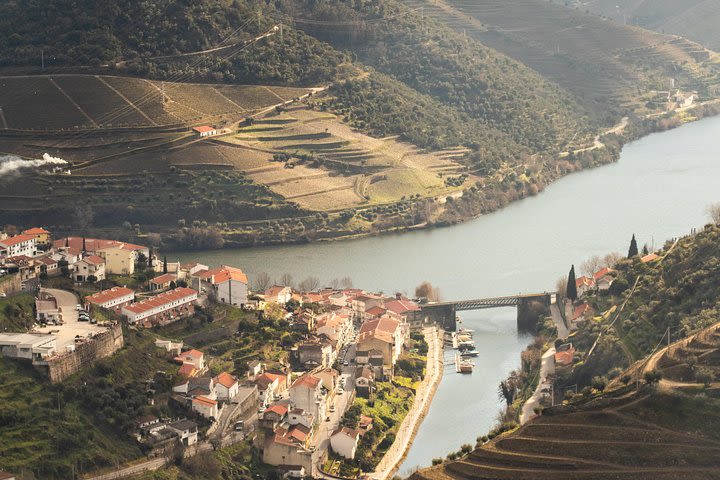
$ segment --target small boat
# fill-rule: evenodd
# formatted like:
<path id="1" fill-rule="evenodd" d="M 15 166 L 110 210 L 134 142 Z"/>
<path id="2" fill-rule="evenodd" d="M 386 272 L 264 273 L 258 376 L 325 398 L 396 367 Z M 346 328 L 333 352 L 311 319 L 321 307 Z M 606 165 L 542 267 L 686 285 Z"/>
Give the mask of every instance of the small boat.
<path id="1" fill-rule="evenodd" d="M 476 349 L 475 348 L 475 344 L 472 342 L 463 342 L 458 344 L 457 349 L 461 351 L 472 350 Z"/>
<path id="2" fill-rule="evenodd" d="M 461 353 L 461 357 L 476 357 L 479 355 L 479 351 L 478 351 L 474 349 L 472 350 L 466 350 Z"/>
<path id="3" fill-rule="evenodd" d="M 469 329 L 461 328 L 457 330 L 457 333 L 460 335 L 467 335 L 471 337 L 474 331 Z"/>
<path id="4" fill-rule="evenodd" d="M 460 356 L 456 353 L 455 359 L 456 371 L 459 373 L 472 373 L 474 367 L 474 363 L 470 361 L 466 360 L 461 360 Z"/>

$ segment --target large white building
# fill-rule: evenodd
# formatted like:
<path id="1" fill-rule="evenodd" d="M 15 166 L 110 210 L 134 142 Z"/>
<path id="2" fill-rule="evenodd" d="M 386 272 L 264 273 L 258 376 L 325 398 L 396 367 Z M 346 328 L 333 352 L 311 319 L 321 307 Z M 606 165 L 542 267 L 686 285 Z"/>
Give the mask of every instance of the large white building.
<path id="1" fill-rule="evenodd" d="M 101 291 L 86 297 L 86 302 L 96 305 L 103 308 L 119 311 L 124 306 L 133 302 L 135 297 L 135 292 L 129 288 L 123 287 L 113 287 L 110 289 Z"/>
<path id="2" fill-rule="evenodd" d="M 37 238 L 33 235 L 24 234 L 18 235 L 0 241 L 0 257 L 12 257 L 22 255 L 30 257 L 37 255 Z"/>
<path id="3" fill-rule="evenodd" d="M 290 388 L 289 396 L 293 408 L 299 408 L 313 415 L 316 422 L 322 421 L 325 417 L 325 409 L 327 396 L 321 379 L 311 374 L 305 374 L 297 379 Z"/>
<path id="4" fill-rule="evenodd" d="M 21 333 L 2 333 L 0 336 L 0 352 L 4 356 L 12 358 L 18 358 L 36 361 L 40 361 L 56 353 L 56 338 L 54 335 Z"/>

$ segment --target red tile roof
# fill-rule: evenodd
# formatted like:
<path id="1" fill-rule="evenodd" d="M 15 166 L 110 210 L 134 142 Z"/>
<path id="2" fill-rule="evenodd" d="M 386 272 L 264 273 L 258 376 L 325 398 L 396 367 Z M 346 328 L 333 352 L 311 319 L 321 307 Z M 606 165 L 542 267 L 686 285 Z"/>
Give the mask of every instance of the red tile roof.
<path id="1" fill-rule="evenodd" d="M 50 232 L 42 228 L 38 227 L 34 227 L 23 231 L 23 234 L 28 235 L 33 235 L 50 234 Z"/>
<path id="2" fill-rule="evenodd" d="M 348 428 L 349 427 L 342 427 L 335 430 L 332 435 L 341 434 L 343 434 L 354 439 L 359 437 L 360 433 L 357 430 Z"/>
<path id="3" fill-rule="evenodd" d="M 276 297 L 284 290 L 289 287 L 274 285 L 268 289 L 265 293 L 266 296 L 272 297 Z"/>
<path id="4" fill-rule="evenodd" d="M 115 240 L 89 238 L 85 238 L 85 248 L 87 252 L 94 252 L 101 249 L 113 247 L 121 248 L 132 251 L 143 250 L 148 250 L 148 247 L 129 243 L 122 242 Z M 67 239 L 68 246 L 78 250 L 82 250 L 83 242 L 83 237 L 68 237 L 66 238 L 58 239 L 53 242 L 53 246 L 56 248 L 64 247 Z"/>
<path id="5" fill-rule="evenodd" d="M 202 133 L 211 132 L 216 130 L 216 129 L 210 126 L 197 126 L 192 128 L 195 132 Z"/>
<path id="6" fill-rule="evenodd" d="M 651 254 L 646 255 L 641 258 L 641 262 L 643 263 L 647 263 L 659 259 L 660 257 L 654 253 L 649 253 Z"/>
<path id="7" fill-rule="evenodd" d="M 286 415 L 288 411 L 288 409 L 287 405 L 281 404 L 275 404 L 271 406 L 265 411 L 266 415 L 269 412 L 273 412 L 281 416 L 282 417 Z"/>
<path id="8" fill-rule="evenodd" d="M 573 320 L 575 320 L 583 316 L 587 313 L 592 313 L 593 311 L 592 307 L 587 303 L 583 303 L 574 307 Z"/>
<path id="9" fill-rule="evenodd" d="M 82 261 L 84 261 L 89 264 L 96 265 L 101 265 L 105 263 L 104 259 L 98 256 L 94 255 L 90 255 L 88 256 L 83 258 Z"/>
<path id="10" fill-rule="evenodd" d="M 155 308 L 166 305 L 177 300 L 185 299 L 197 294 L 195 290 L 183 287 L 178 287 L 178 288 L 160 294 L 137 303 L 132 304 L 125 307 L 124 308 L 136 314 L 142 313 Z"/>
<path id="11" fill-rule="evenodd" d="M 593 276 L 596 281 L 616 271 L 610 268 L 606 267 L 596 272 L 595 272 Z"/>
<path id="12" fill-rule="evenodd" d="M 387 312 L 387 310 L 379 306 L 374 306 L 367 310 L 366 309 L 366 313 L 375 317 L 377 317 L 381 316 Z"/>
<path id="13" fill-rule="evenodd" d="M 186 377 L 190 377 L 196 374 L 197 370 L 192 364 L 188 363 L 184 363 L 179 367 L 178 372 L 179 374 Z"/>
<path id="14" fill-rule="evenodd" d="M 582 276 L 576 279 L 576 287 L 587 286 L 593 286 L 595 283 L 593 279 L 586 276 Z"/>
<path id="15" fill-rule="evenodd" d="M 305 374 L 297 379 L 293 384 L 292 387 L 301 386 L 306 386 L 310 388 L 316 388 L 320 384 L 321 380 L 313 375 L 309 374 Z"/>
<path id="16" fill-rule="evenodd" d="M 211 407 L 217 405 L 218 402 L 204 396 L 198 396 L 194 398 L 193 399 L 193 403 L 201 404 L 206 406 L 210 406 Z"/>
<path id="17" fill-rule="evenodd" d="M 216 383 L 218 383 L 229 389 L 230 388 L 237 383 L 237 380 L 230 374 L 226 372 L 223 372 L 218 375 L 215 378 Z"/>
<path id="18" fill-rule="evenodd" d="M 218 284 L 223 283 L 231 279 L 237 281 L 247 284 L 248 280 L 246 275 L 241 269 L 225 265 L 220 266 L 222 267 L 196 272 L 194 275 L 202 279 L 209 281 L 214 284 Z"/>
<path id="19" fill-rule="evenodd" d="M 396 299 L 385 303 L 385 307 L 389 310 L 395 313 L 401 315 L 413 311 L 420 311 L 420 307 L 416 304 L 410 300 L 406 299 Z"/>
<path id="20" fill-rule="evenodd" d="M 86 297 L 86 301 L 96 304 L 100 305 L 113 300 L 129 295 L 134 295 L 134 291 L 128 288 L 124 287 L 113 287 L 113 288 L 106 290 L 101 291 Z"/>
<path id="21" fill-rule="evenodd" d="M 391 344 L 394 340 L 393 337 L 399 327 L 400 323 L 399 321 L 388 317 L 382 317 L 378 319 L 374 319 L 364 322 L 361 327 L 358 336 L 358 343 L 371 338 L 377 338 Z"/>
<path id="22" fill-rule="evenodd" d="M 564 366 L 571 365 L 573 362 L 575 351 L 576 351 L 574 347 L 570 347 L 569 349 L 562 351 L 556 352 L 554 356 L 555 360 L 555 363 Z"/>
<path id="23" fill-rule="evenodd" d="M 10 237 L 4 240 L 0 240 L 0 244 L 8 247 L 25 242 L 30 240 L 34 240 L 36 238 L 32 235 L 21 234 L 16 236 Z"/>
<path id="24" fill-rule="evenodd" d="M 158 285 L 162 285 L 167 284 L 176 280 L 177 278 L 174 274 L 168 273 L 167 273 L 156 277 L 150 280 L 150 282 Z"/>

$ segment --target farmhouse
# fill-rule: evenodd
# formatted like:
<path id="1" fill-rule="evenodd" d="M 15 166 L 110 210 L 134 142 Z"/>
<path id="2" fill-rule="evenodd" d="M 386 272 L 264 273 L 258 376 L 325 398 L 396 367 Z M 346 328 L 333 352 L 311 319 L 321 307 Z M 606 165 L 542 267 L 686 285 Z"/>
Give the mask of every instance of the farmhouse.
<path id="1" fill-rule="evenodd" d="M 24 255 L 30 257 L 37 255 L 37 245 L 36 236 L 23 234 L 21 235 L 17 235 L 0 241 L 0 257 L 10 257 Z"/>
<path id="2" fill-rule="evenodd" d="M 113 288 L 92 294 L 85 299 L 87 303 L 100 307 L 114 310 L 118 313 L 125 306 L 133 302 L 135 297 L 135 292 L 129 288 L 123 287 L 113 287 Z"/>
<path id="3" fill-rule="evenodd" d="M 207 137 L 217 135 L 218 131 L 214 127 L 208 126 L 197 126 L 192 128 L 193 132 L 199 137 Z"/>
<path id="4" fill-rule="evenodd" d="M 193 312 L 192 304 L 197 300 L 197 291 L 188 288 L 180 287 L 173 290 L 166 292 L 160 294 L 137 303 L 124 306 L 121 310 L 122 314 L 126 316 L 131 324 L 140 324 L 146 327 L 157 325 L 165 325 L 185 316 L 191 315 Z"/>

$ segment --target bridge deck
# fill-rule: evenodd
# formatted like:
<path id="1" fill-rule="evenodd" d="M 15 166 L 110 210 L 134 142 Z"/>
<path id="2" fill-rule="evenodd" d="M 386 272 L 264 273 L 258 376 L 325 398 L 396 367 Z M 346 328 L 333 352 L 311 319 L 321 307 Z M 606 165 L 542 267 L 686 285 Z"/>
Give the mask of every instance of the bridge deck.
<path id="1" fill-rule="evenodd" d="M 506 307 L 517 306 L 521 300 L 526 299 L 534 299 L 532 298 L 544 299 L 552 294 L 544 291 L 543 293 L 521 294 L 510 296 L 492 297 L 477 299 L 429 303 L 421 304 L 421 308 L 431 309 L 436 308 L 440 309 L 450 307 L 454 308 L 456 311 Z"/>

